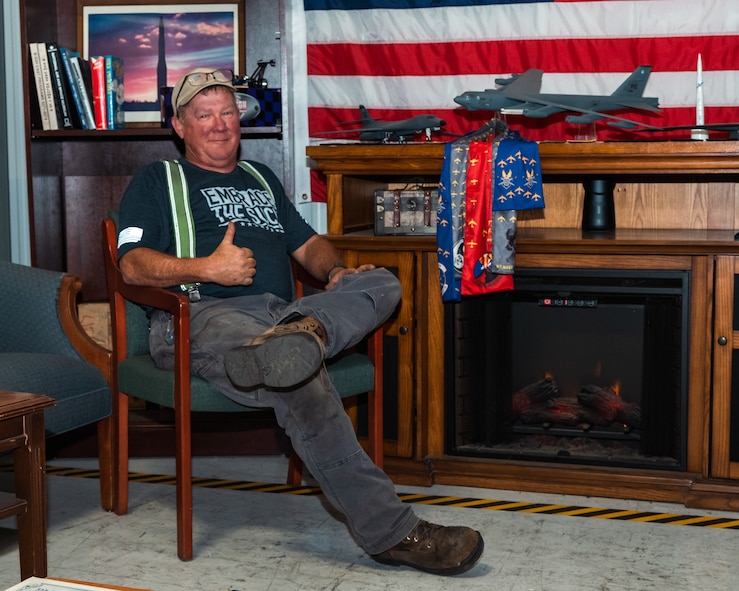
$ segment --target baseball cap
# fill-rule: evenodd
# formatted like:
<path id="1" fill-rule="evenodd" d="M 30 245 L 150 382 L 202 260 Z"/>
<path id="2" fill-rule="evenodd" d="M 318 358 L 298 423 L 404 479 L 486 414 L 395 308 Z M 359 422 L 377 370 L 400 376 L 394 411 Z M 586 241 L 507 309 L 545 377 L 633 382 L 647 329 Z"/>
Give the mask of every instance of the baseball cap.
<path id="1" fill-rule="evenodd" d="M 207 67 L 201 67 L 193 70 L 179 79 L 172 91 L 172 106 L 174 115 L 178 116 L 179 108 L 187 104 L 200 92 L 206 88 L 217 86 L 223 86 L 228 88 L 234 90 L 232 82 L 233 74 L 232 70 L 220 69 L 215 69 Z"/>

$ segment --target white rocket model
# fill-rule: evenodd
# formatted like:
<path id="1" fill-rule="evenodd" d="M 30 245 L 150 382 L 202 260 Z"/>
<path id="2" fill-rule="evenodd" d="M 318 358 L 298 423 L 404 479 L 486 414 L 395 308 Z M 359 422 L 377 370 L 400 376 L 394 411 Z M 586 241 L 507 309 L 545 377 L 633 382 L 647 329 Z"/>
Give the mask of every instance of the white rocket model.
<path id="1" fill-rule="evenodd" d="M 701 126 L 705 124 L 704 115 L 703 81 L 702 76 L 702 59 L 701 54 L 698 54 L 697 63 L 696 101 L 696 126 Z M 691 139 L 704 141 L 708 139 L 708 130 L 698 128 L 691 130 Z"/>

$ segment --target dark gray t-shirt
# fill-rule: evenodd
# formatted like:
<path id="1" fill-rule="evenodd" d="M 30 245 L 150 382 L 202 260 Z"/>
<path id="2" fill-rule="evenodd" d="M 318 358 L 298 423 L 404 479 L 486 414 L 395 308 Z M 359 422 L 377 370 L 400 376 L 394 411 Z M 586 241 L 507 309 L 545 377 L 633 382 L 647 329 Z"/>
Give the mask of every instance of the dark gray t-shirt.
<path id="1" fill-rule="evenodd" d="M 219 173 L 205 170 L 181 159 L 189 189 L 190 202 L 196 233 L 196 255 L 202 257 L 211 254 L 222 241 L 228 222 L 232 221 L 236 224 L 235 245 L 252 249 L 257 263 L 257 272 L 252 285 L 227 287 L 212 283 L 202 284 L 199 289 L 202 295 L 217 297 L 230 297 L 271 293 L 286 299 L 291 299 L 292 289 L 289 255 L 316 233 L 302 218 L 287 197 L 279 180 L 265 165 L 250 161 L 268 182 L 274 196 L 274 200 L 255 177 L 237 166 L 232 173 Z M 164 163 L 154 162 L 145 167 L 135 175 L 125 192 L 120 207 L 119 257 L 138 247 L 145 247 L 173 255 L 177 254 Z"/>

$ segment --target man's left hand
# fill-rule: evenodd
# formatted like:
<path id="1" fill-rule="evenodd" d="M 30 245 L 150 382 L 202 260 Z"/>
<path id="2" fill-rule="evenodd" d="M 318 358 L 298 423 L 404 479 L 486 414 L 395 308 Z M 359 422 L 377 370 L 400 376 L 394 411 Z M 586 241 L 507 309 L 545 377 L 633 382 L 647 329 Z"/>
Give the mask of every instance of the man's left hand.
<path id="1" fill-rule="evenodd" d="M 354 268 L 346 268 L 338 267 L 332 271 L 330 282 L 326 284 L 325 289 L 329 290 L 334 288 L 337 284 L 340 278 L 345 275 L 364 272 L 372 270 L 376 268 L 374 264 L 364 264 Z"/>

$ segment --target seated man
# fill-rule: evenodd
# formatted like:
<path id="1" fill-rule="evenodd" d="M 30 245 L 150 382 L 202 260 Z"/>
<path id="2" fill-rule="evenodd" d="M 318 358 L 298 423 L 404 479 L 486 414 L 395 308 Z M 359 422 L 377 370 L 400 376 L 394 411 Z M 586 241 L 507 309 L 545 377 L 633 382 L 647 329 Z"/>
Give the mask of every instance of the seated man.
<path id="1" fill-rule="evenodd" d="M 191 340 L 192 372 L 214 383 L 227 397 L 250 407 L 272 407 L 296 450 L 332 505 L 342 512 L 358 543 L 379 563 L 408 566 L 436 574 L 453 575 L 469 570 L 482 555 L 483 541 L 479 533 L 466 527 L 444 527 L 419 520 L 410 507 L 400 501 L 389 478 L 365 455 L 339 397 L 325 374 L 323 360 L 357 343 L 390 316 L 400 299 L 400 284 L 391 272 L 368 265 L 347 269 L 333 245 L 307 225 L 287 197 L 277 177 L 265 166 L 257 163 L 237 164 L 241 128 L 230 73 L 200 67 L 179 80 L 173 90 L 173 128 L 185 143 L 185 157 L 172 167 L 158 161 L 143 168 L 127 188 L 120 207 L 119 257 L 124 278 L 128 283 L 188 290 L 191 295 Z M 151 314 L 150 349 L 154 359 L 162 368 L 172 368 L 173 350 L 170 319 L 163 311 Z M 291 256 L 314 277 L 327 282 L 327 291 L 291 301 Z M 171 184 L 181 183 L 184 207 L 194 226 L 193 249 L 190 257 L 178 250 L 187 222 L 173 215 Z"/>

